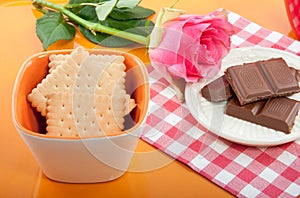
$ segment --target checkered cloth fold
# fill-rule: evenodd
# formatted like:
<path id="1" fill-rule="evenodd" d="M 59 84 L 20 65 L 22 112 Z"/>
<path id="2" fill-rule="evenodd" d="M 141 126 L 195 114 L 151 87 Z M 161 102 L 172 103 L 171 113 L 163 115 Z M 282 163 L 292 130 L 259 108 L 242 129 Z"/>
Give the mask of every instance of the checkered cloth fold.
<path id="1" fill-rule="evenodd" d="M 274 147 L 263 148 L 249 147 L 230 142 L 217 136 L 210 132 L 198 123 L 193 117 L 187 108 L 185 104 L 180 104 L 173 91 L 166 80 L 150 66 L 148 68 L 151 84 L 150 89 L 151 97 L 149 113 L 143 132 L 142 139 L 164 152 L 187 165 L 200 174 L 231 193 L 236 196 L 241 197 L 295 197 L 300 195 L 300 140 Z M 296 54 L 300 57 L 300 43 L 277 32 L 271 31 L 260 26 L 248 20 L 233 12 L 229 12 L 229 21 L 236 27 L 237 32 L 232 38 L 232 48 L 241 47 L 258 46 L 275 48 L 287 51 Z"/>

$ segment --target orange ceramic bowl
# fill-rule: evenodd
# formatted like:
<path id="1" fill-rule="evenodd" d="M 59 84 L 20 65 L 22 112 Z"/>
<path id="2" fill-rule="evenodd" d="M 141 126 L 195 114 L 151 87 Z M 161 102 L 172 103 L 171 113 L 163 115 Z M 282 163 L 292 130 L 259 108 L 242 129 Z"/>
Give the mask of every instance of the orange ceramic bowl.
<path id="1" fill-rule="evenodd" d="M 12 104 L 13 120 L 16 128 L 37 161 L 45 175 L 54 180 L 63 182 L 80 183 L 88 183 L 108 181 L 122 176 L 128 167 L 132 157 L 147 114 L 149 101 L 149 89 L 148 74 L 142 61 L 137 57 L 131 54 L 119 51 L 105 50 L 96 50 L 89 50 L 90 54 L 115 54 L 125 56 L 126 74 L 126 88 L 129 93 L 135 99 L 137 106 L 128 117 L 125 122 L 126 129 L 124 133 L 107 136 L 91 138 L 83 138 L 78 137 L 70 138 L 49 136 L 45 134 L 46 120 L 31 105 L 27 100 L 27 96 L 36 85 L 47 75 L 48 71 L 49 56 L 52 54 L 66 54 L 71 53 L 71 50 L 61 50 L 44 52 L 36 54 L 28 58 L 23 64 L 19 72 L 14 85 Z"/>

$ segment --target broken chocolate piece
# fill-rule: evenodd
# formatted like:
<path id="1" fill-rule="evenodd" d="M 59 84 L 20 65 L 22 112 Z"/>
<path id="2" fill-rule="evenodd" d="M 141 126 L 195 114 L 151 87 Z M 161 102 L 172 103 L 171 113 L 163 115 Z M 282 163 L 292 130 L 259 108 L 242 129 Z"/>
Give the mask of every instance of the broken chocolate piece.
<path id="1" fill-rule="evenodd" d="M 298 101 L 284 97 L 279 97 L 277 98 L 272 98 L 267 100 L 263 100 L 255 102 L 241 106 L 235 98 L 230 99 L 225 109 L 225 113 L 228 115 L 247 121 L 280 131 L 287 133 L 290 133 L 294 124 L 297 115 L 300 108 L 300 104 Z"/>
<path id="2" fill-rule="evenodd" d="M 299 83 L 300 79 L 300 70 L 297 69 L 293 67 L 289 67 L 293 75 L 293 77 L 294 75 L 296 79 Z"/>
<path id="3" fill-rule="evenodd" d="M 232 89 L 237 97 L 240 104 L 242 105 L 256 101 L 273 97 L 277 97 L 290 95 L 299 92 L 300 88 L 298 82 L 295 78 L 295 74 L 293 75 L 290 69 L 286 63 L 282 58 L 274 58 L 272 59 L 263 61 L 259 61 L 251 63 L 246 63 L 242 65 L 234 66 L 230 67 L 225 71 L 225 75 Z"/>
<path id="4" fill-rule="evenodd" d="M 232 98 L 233 93 L 229 84 L 224 75 L 220 77 L 208 84 L 203 87 L 200 92 L 201 92 L 202 97 L 206 98 L 208 101 L 217 102 L 228 100 L 231 96 Z"/>

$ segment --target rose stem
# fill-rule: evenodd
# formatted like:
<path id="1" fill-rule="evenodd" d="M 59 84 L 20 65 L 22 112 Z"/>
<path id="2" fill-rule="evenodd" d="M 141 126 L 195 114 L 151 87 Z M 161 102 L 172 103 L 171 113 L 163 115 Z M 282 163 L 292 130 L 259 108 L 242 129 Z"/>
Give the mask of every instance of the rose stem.
<path id="1" fill-rule="evenodd" d="M 33 0 L 33 4 L 38 7 L 46 7 L 60 12 L 66 16 L 70 19 L 76 22 L 84 27 L 89 30 L 92 31 L 104 33 L 116 36 L 130 40 L 140 44 L 145 45 L 147 44 L 147 37 L 146 37 L 139 35 L 130 33 L 116 29 L 105 26 L 98 23 L 94 23 L 81 18 L 70 11 L 64 8 L 63 6 L 49 2 L 45 0 Z"/>

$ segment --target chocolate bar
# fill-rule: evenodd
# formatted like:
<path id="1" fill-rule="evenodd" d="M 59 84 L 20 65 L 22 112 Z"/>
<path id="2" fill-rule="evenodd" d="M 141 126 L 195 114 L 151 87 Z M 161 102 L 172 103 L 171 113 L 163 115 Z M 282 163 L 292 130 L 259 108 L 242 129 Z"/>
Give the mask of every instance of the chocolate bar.
<path id="1" fill-rule="evenodd" d="M 263 100 L 255 102 L 241 106 L 235 98 L 230 99 L 225 109 L 225 113 L 228 115 L 247 121 L 280 131 L 287 133 L 287 134 L 291 132 L 293 126 L 297 115 L 300 108 L 300 104 L 298 101 L 284 97 L 280 97 L 276 98 L 272 98 L 267 100 Z"/>
<path id="2" fill-rule="evenodd" d="M 206 85 L 200 90 L 202 97 L 206 98 L 209 101 L 216 102 L 228 100 L 231 96 L 232 98 L 233 93 L 229 84 L 224 75 L 220 77 Z"/>
<path id="3" fill-rule="evenodd" d="M 239 102 L 242 105 L 256 101 L 273 97 L 287 96 L 296 93 L 300 91 L 300 88 L 298 82 L 288 66 L 285 61 L 281 58 L 274 58 L 269 60 L 246 63 L 242 65 L 234 66 L 227 68 L 225 72 L 226 79 L 227 79 Z"/>
<path id="4" fill-rule="evenodd" d="M 234 93 L 231 88 L 229 83 L 224 75 L 222 75 L 222 76 L 209 83 L 206 85 L 200 90 L 201 96 L 208 100 L 208 101 L 215 102 L 225 101 L 232 97 L 234 94 Z M 296 79 L 299 83 L 300 79 L 300 71 L 292 67 L 289 67 L 293 76 L 295 76 Z"/>

